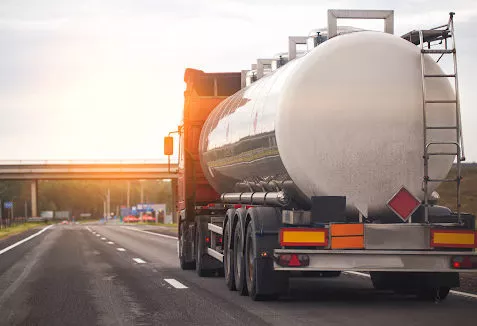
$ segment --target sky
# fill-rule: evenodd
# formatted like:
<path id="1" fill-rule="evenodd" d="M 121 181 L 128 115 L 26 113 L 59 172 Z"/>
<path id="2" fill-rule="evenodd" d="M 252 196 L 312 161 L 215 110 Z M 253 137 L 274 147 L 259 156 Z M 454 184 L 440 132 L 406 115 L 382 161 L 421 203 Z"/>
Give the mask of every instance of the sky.
<path id="1" fill-rule="evenodd" d="M 433 27 L 447 21 L 449 11 L 456 11 L 455 23 L 461 93 L 462 119 L 467 156 L 470 161 L 477 161 L 477 64 L 477 0 L 413 0 L 349 0 L 345 1 L 287 0 L 88 0 L 1 0 L 0 5 L 0 160 L 159 159 L 163 159 L 163 136 L 180 124 L 185 86 L 183 79 L 184 68 L 190 67 L 210 72 L 240 71 L 247 68 L 259 58 L 266 58 L 287 50 L 288 35 L 307 35 L 311 29 L 326 27 L 327 9 L 395 9 L 395 33 L 400 35 L 413 29 Z M 353 26 L 382 29 L 382 22 L 356 21 Z"/>

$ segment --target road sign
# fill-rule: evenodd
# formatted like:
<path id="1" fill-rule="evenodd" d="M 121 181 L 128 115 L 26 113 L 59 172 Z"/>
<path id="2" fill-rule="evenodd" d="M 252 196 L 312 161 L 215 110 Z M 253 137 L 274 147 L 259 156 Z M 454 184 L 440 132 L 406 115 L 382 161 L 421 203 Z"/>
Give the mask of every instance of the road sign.
<path id="1" fill-rule="evenodd" d="M 420 200 L 413 195 L 403 186 L 389 201 L 387 205 L 395 214 L 405 222 L 407 222 L 409 218 L 417 209 L 421 204 Z"/>
<path id="2" fill-rule="evenodd" d="M 13 202 L 4 202 L 4 207 L 5 209 L 9 209 L 13 208 Z"/>

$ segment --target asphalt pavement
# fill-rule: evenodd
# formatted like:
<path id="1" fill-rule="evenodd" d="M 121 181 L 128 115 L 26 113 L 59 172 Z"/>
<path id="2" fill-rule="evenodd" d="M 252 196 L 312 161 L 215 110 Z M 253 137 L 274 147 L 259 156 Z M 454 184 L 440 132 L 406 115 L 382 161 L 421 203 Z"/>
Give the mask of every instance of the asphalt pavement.
<path id="1" fill-rule="evenodd" d="M 175 237 L 159 230 L 160 234 L 135 226 L 105 225 L 55 225 L 38 235 L 6 251 L 13 241 L 0 242 L 0 325 L 227 325 L 387 325 L 477 325 L 477 300 L 451 294 L 446 301 L 438 303 L 417 301 L 413 296 L 404 296 L 375 291 L 366 277 L 346 274 L 334 279 L 292 278 L 290 292 L 275 302 L 253 302 L 248 298 L 229 291 L 221 277 L 200 278 L 192 271 L 180 271 L 177 256 L 177 242 Z M 22 237 L 32 237 L 33 231 Z"/>

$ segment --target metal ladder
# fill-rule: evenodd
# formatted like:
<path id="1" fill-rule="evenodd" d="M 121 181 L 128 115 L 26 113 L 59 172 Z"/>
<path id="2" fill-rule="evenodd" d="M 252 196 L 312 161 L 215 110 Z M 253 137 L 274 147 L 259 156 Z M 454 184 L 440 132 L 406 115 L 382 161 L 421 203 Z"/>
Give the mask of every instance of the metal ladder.
<path id="1" fill-rule="evenodd" d="M 429 30 L 419 30 L 418 35 L 419 39 L 414 41 L 419 41 L 421 56 L 421 75 L 423 98 L 422 106 L 423 114 L 424 152 L 423 150 L 424 168 L 423 188 L 424 194 L 424 201 L 425 223 L 429 223 L 429 196 L 428 185 L 432 182 L 455 182 L 456 186 L 456 199 L 458 223 L 462 223 L 461 218 L 461 201 L 460 186 L 462 177 L 461 172 L 461 162 L 465 160 L 461 123 L 460 102 L 458 82 L 457 65 L 454 31 L 454 14 L 452 11 L 449 15 L 449 20 L 447 24 L 439 26 Z M 456 126 L 429 126 L 427 123 L 427 116 L 428 104 L 434 104 L 437 103 L 451 103 L 455 105 Z M 429 160 L 431 156 L 456 156 L 457 164 L 456 178 L 447 179 L 434 179 L 429 177 Z M 426 80 L 429 78 L 453 78 L 455 89 L 455 99 L 449 100 L 427 99 Z M 445 55 L 453 55 L 453 74 L 427 74 L 425 71 L 425 58 L 426 54 L 441 54 L 437 62 Z M 428 130 L 455 130 L 455 141 L 437 142 L 428 141 Z M 433 152 L 432 149 L 435 145 L 455 145 L 456 152 Z M 444 43 L 444 48 L 438 49 L 431 49 L 431 42 L 439 40 L 440 44 Z M 448 38 L 452 39 L 451 47 L 449 47 Z M 423 45 L 427 42 L 427 48 Z M 412 31 L 410 39 L 412 41 Z"/>

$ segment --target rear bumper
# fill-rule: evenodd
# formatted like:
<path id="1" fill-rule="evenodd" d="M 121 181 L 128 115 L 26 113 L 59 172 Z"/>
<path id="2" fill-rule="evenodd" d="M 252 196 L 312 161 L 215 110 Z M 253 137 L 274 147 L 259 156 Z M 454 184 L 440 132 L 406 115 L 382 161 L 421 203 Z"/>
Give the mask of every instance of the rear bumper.
<path id="1" fill-rule="evenodd" d="M 477 268 L 473 269 L 456 269 L 452 268 L 452 257 L 459 256 L 470 256 L 477 257 L 477 252 L 447 251 L 399 251 L 377 250 L 318 250 L 296 249 L 274 249 L 274 256 L 275 258 L 282 254 L 304 254 L 309 256 L 309 265 L 304 267 L 285 267 L 278 264 L 276 258 L 274 264 L 274 269 L 278 271 L 385 271 L 408 272 L 460 272 L 477 273 Z"/>

